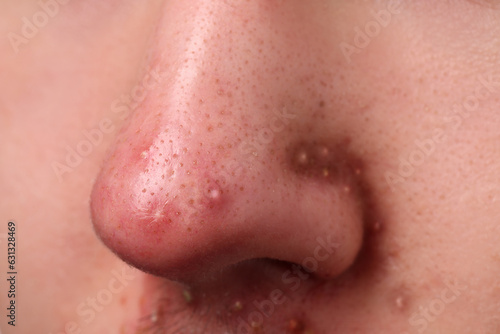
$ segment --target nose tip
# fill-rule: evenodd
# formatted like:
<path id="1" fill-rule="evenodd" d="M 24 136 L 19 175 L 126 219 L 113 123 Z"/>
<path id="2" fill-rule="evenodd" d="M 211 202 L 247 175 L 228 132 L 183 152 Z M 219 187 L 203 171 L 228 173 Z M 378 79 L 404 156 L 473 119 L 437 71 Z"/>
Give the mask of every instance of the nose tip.
<path id="1" fill-rule="evenodd" d="M 348 268 L 355 258 L 362 244 L 363 225 L 357 176 L 362 166 L 349 152 L 346 143 L 327 136 L 316 138 L 309 135 L 310 120 L 302 120 L 308 115 L 303 104 L 294 105 L 290 92 L 284 93 L 275 79 L 294 77 L 294 73 L 276 73 L 296 67 L 284 65 L 269 52 L 263 59 L 275 71 L 263 72 L 257 70 L 266 63 L 248 62 L 248 50 L 253 48 L 262 49 L 267 38 L 273 37 L 272 45 L 281 38 L 277 30 L 265 35 L 262 26 L 254 32 L 262 34 L 261 38 L 245 38 L 250 20 L 242 26 L 245 30 L 238 39 L 211 39 L 203 35 L 219 36 L 218 30 L 230 27 L 235 35 L 238 27 L 231 20 L 244 19 L 248 12 L 242 11 L 231 17 L 214 5 L 210 10 L 198 11 L 210 19 L 199 21 L 203 29 L 193 25 L 194 37 L 185 40 L 172 31 L 176 17 L 165 17 L 161 35 L 155 43 L 158 49 L 152 61 L 171 75 L 151 90 L 148 96 L 134 112 L 121 132 L 95 183 L 91 197 L 91 209 L 94 228 L 101 240 L 122 259 L 144 271 L 179 281 L 191 281 L 249 259 L 267 258 L 296 263 L 320 276 L 333 277 Z M 275 8 L 256 6 L 260 16 Z M 263 1 L 249 2 L 248 6 L 267 3 Z M 295 50 L 295 43 L 284 44 Z M 287 61 L 299 61 L 291 56 Z"/>

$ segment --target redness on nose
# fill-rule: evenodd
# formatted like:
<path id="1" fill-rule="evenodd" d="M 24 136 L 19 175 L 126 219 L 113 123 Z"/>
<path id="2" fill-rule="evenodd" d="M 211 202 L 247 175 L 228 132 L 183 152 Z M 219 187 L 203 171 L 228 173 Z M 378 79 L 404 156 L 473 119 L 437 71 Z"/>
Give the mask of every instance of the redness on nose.
<path id="1" fill-rule="evenodd" d="M 280 163 L 265 165 L 258 158 L 240 174 L 225 173 L 221 167 L 233 159 L 238 161 L 238 151 L 230 151 L 227 157 L 215 155 L 211 149 L 195 150 L 198 143 L 177 147 L 175 141 L 160 136 L 147 145 L 142 145 L 135 149 L 121 143 L 103 168 L 92 193 L 92 213 L 95 230 L 103 242 L 125 261 L 147 272 L 181 281 L 195 279 L 200 273 L 220 270 L 227 266 L 252 258 L 270 258 L 300 264 L 314 248 L 309 243 L 321 235 L 331 234 L 334 240 L 343 240 L 343 246 L 323 265 L 322 274 L 329 277 L 337 274 L 351 264 L 359 249 L 362 238 L 362 226 L 356 203 L 356 176 L 361 166 L 347 151 L 348 144 L 341 146 L 325 141 L 311 141 L 292 144 L 288 149 L 283 148 Z M 285 177 L 291 182 L 277 182 L 277 175 Z M 337 192 L 343 188 L 346 192 Z"/>

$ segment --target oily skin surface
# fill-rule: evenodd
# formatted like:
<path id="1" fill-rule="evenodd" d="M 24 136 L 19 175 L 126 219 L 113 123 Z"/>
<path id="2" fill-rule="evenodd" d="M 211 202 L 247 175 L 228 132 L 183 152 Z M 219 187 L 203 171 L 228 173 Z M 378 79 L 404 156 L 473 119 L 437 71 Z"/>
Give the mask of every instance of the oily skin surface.
<path id="1" fill-rule="evenodd" d="M 282 170 L 295 143 L 319 139 L 336 147 L 348 142 L 349 154 L 362 162 L 362 192 L 351 195 L 371 204 L 373 217 L 364 220 L 365 238 L 354 264 L 307 297 L 307 324 L 319 333 L 392 333 L 418 333 L 425 318 L 425 333 L 494 333 L 498 332 L 500 249 L 498 245 L 499 151 L 500 62 L 500 14 L 494 2 L 448 1 L 436 3 L 402 1 L 401 10 L 386 28 L 348 62 L 338 45 L 345 41 L 353 45 L 354 29 L 373 20 L 369 11 L 387 8 L 387 2 L 301 1 L 282 2 L 160 1 L 138 4 L 128 1 L 112 1 L 97 10 L 94 3 L 69 3 L 16 55 L 5 38 L 1 43 L 0 140 L 2 198 L 0 209 L 1 221 L 15 220 L 19 227 L 19 268 L 25 277 L 38 277 L 37 282 L 25 279 L 19 283 L 19 326 L 14 330 L 1 324 L 4 333 L 60 333 L 71 320 L 79 324 L 83 333 L 133 333 L 146 275 L 136 270 L 127 284 L 88 324 L 76 312 L 80 304 L 109 286 L 115 268 L 121 271 L 124 264 L 95 237 L 89 206 L 92 187 L 100 172 L 112 168 L 113 160 L 105 152 L 120 150 L 134 156 L 122 146 L 125 141 L 147 148 L 156 129 L 173 128 L 179 131 L 170 138 L 180 147 L 192 149 L 201 142 L 212 151 L 225 144 L 224 152 L 216 154 L 220 161 L 247 161 L 227 145 L 240 139 L 256 146 L 260 155 L 252 159 L 253 174 L 238 180 L 260 200 L 269 195 L 264 189 L 271 177 L 290 178 L 290 189 L 301 181 L 310 195 L 335 192 L 343 181 L 317 187 L 313 177 L 300 178 L 291 166 L 287 175 Z M 104 118 L 110 119 L 116 130 L 103 136 L 102 142 L 59 182 L 52 163 L 65 161 L 65 144 L 75 148 L 84 137 L 81 131 L 96 128 Z M 129 94 L 148 72 L 148 67 L 159 69 L 161 78 L 126 121 L 110 107 L 121 94 Z M 293 106 L 296 118 L 267 145 L 258 145 L 258 130 L 268 125 L 274 116 L 270 109 Z M 2 3 L 1 33 L 20 30 L 20 19 L 39 10 L 34 0 L 18 5 Z M 451 290 L 442 297 L 450 279 L 458 280 L 457 297 L 437 316 L 421 315 L 436 299 L 449 300 Z M 417 159 L 418 143 L 432 139 L 434 149 L 412 171 L 400 170 L 400 159 Z M 125 187 L 135 171 L 131 166 L 129 174 L 108 182 Z M 286 316 L 305 310 L 297 302 L 286 304 Z M 478 104 L 468 110 L 462 105 L 478 92 Z M 251 214 L 253 208 L 238 204 L 240 217 Z M 178 130 L 181 123 L 193 133 Z M 410 319 L 420 319 L 419 325 L 412 326 Z M 279 283 L 280 274 L 268 274 Z M 144 135 L 135 134 L 142 125 Z M 304 251 L 298 249 L 296 263 Z M 227 216 L 236 212 L 230 205 Z"/>

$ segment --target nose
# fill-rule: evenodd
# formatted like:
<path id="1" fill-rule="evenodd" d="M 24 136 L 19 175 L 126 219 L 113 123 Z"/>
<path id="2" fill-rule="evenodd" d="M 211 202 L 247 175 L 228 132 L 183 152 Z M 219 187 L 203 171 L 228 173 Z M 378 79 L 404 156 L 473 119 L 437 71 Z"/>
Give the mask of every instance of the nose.
<path id="1" fill-rule="evenodd" d="M 238 5 L 216 1 L 185 1 L 166 4 L 158 25 L 149 62 L 158 73 L 156 83 L 147 86 L 147 96 L 126 122 L 103 165 L 92 192 L 91 205 L 94 228 L 101 240 L 122 259 L 144 271 L 179 281 L 189 281 L 251 259 L 271 259 L 295 263 L 322 277 L 334 277 L 347 269 L 356 258 L 363 241 L 363 219 L 359 180 L 364 165 L 349 149 L 350 138 L 345 134 L 331 132 L 322 120 L 325 115 L 338 112 L 329 102 L 318 100 L 328 89 L 318 81 L 325 68 L 310 54 L 323 43 L 313 38 L 315 28 L 301 17 L 303 3 L 294 1 L 287 10 L 266 1 L 253 1 Z"/>

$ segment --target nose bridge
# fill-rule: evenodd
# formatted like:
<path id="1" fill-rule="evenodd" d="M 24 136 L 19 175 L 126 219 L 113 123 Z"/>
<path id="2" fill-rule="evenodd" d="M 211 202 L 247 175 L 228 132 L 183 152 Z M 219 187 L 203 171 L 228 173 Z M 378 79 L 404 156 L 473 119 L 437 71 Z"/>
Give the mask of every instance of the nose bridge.
<path id="1" fill-rule="evenodd" d="M 236 117 L 244 114 L 248 118 L 268 111 L 272 107 L 279 109 L 280 101 L 289 99 L 291 94 L 296 96 L 297 91 L 289 92 L 288 88 L 296 86 L 304 66 L 309 59 L 299 59 L 308 57 L 308 53 L 303 50 L 307 40 L 307 35 L 295 19 L 298 14 L 286 14 L 275 2 L 259 1 L 220 1 L 190 1 L 167 4 L 155 35 L 151 59 L 152 65 L 168 71 L 162 88 L 169 87 L 161 94 L 178 109 L 186 109 L 196 117 L 206 116 L 207 110 L 223 115 L 229 113 Z M 287 16 L 296 24 L 288 24 Z M 246 103 L 250 113 L 242 107 Z M 292 13 L 299 9 L 292 6 Z"/>
<path id="2" fill-rule="evenodd" d="M 255 5 L 260 1 L 251 2 L 236 6 L 223 1 L 224 5 L 211 1 L 189 1 L 180 3 L 176 2 L 176 7 L 169 8 L 168 4 L 160 21 L 153 48 L 153 60 L 165 68 L 173 68 L 177 90 L 171 93 L 181 99 L 186 98 L 183 93 L 191 93 L 196 92 L 202 100 L 216 95 L 226 96 L 230 88 L 236 89 L 242 80 L 248 80 L 250 76 L 261 76 L 262 70 L 270 65 L 269 50 L 264 50 L 265 41 L 273 38 L 269 24 L 262 24 L 256 21 L 268 21 L 264 18 L 259 17 L 259 6 Z M 214 87 L 206 91 L 206 86 Z M 183 28 L 179 29 L 171 26 L 178 26 Z M 197 86 L 204 87 L 198 91 Z"/>
<path id="3" fill-rule="evenodd" d="M 128 124 L 124 137 L 134 140 L 149 173 L 160 174 L 164 177 L 178 175 L 173 182 L 183 182 L 194 174 L 209 170 L 216 171 L 219 180 L 241 175 L 259 157 L 272 149 L 295 123 L 298 117 L 296 105 L 302 99 L 285 88 L 295 86 L 293 78 L 296 74 L 286 62 L 299 63 L 288 55 L 287 49 L 294 49 L 291 53 L 298 54 L 287 36 L 273 28 L 273 18 L 280 16 L 278 8 L 264 1 L 238 2 L 238 6 L 231 2 L 197 1 L 167 2 L 155 35 L 149 65 L 161 72 L 158 84 L 153 86 L 145 101 L 139 106 Z M 169 172 L 159 172 L 166 165 L 172 166 Z M 130 152 L 130 147 L 121 147 Z"/>

